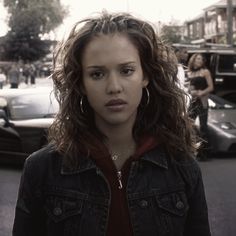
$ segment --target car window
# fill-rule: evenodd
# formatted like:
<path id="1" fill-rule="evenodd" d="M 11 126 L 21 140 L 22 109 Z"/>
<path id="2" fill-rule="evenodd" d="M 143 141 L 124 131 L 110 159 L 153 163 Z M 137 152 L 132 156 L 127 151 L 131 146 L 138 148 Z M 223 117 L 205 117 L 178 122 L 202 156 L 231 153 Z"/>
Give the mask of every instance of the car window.
<path id="1" fill-rule="evenodd" d="M 233 73 L 233 72 L 235 73 L 236 71 L 236 67 L 235 69 L 236 63 L 236 55 L 218 55 L 218 71 L 221 72 L 229 72 Z"/>
<path id="2" fill-rule="evenodd" d="M 39 118 L 52 117 L 57 113 L 59 105 L 58 104 L 54 96 L 49 94 L 25 94 L 27 95 L 22 95 L 14 98 L 9 101 L 9 112 L 12 120 L 30 119 Z"/>

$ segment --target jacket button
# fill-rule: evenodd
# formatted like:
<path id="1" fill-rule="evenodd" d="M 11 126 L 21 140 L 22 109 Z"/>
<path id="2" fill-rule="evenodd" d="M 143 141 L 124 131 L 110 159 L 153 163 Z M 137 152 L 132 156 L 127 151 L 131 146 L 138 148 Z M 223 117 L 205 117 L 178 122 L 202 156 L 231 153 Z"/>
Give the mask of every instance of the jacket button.
<path id="1" fill-rule="evenodd" d="M 184 208 L 184 203 L 182 201 L 178 201 L 176 204 L 176 208 L 180 210 Z"/>
<path id="2" fill-rule="evenodd" d="M 53 214 L 56 216 L 58 216 L 62 214 L 62 209 L 59 207 L 55 207 L 53 211 Z"/>
<path id="3" fill-rule="evenodd" d="M 148 201 L 144 200 L 141 200 L 139 204 L 141 208 L 144 208 L 148 206 Z"/>

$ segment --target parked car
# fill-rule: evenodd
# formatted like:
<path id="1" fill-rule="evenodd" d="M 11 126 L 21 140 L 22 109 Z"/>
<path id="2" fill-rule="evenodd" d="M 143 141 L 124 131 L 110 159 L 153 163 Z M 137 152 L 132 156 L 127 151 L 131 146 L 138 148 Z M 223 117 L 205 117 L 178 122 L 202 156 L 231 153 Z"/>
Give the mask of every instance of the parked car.
<path id="1" fill-rule="evenodd" d="M 211 94 L 209 98 L 209 104 L 208 123 L 209 135 L 212 153 L 236 153 L 236 104 L 230 102 L 218 96 Z"/>
<path id="2" fill-rule="evenodd" d="M 50 89 L 44 88 L 39 89 L 39 88 L 27 89 L 4 89 L 0 91 L 0 162 L 20 164 L 23 163 L 27 156 L 33 152 L 39 149 L 47 143 L 47 130 L 53 121 L 54 117 L 58 110 L 58 104 Z"/>

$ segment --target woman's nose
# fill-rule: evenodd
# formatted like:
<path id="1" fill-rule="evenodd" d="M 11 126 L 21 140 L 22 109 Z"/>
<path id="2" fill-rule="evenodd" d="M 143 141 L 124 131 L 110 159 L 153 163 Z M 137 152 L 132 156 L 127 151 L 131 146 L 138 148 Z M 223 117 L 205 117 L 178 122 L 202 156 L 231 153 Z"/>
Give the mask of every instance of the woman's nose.
<path id="1" fill-rule="evenodd" d="M 110 73 L 107 79 L 107 84 L 106 89 L 108 94 L 120 93 L 122 91 L 122 87 L 121 80 L 117 74 L 115 73 Z"/>

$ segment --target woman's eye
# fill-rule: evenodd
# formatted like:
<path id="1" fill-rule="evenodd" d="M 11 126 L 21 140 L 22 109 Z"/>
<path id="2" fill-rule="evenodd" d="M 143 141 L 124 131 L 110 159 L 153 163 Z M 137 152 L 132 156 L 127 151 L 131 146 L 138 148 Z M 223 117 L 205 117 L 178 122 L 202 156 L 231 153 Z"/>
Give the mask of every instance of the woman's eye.
<path id="1" fill-rule="evenodd" d="M 133 69 L 135 68 L 129 68 L 131 67 L 127 68 L 123 68 L 121 71 L 121 74 L 127 76 L 128 76 L 132 75 L 135 70 Z"/>
<path id="2" fill-rule="evenodd" d="M 104 75 L 105 74 L 101 71 L 95 71 L 90 73 L 90 77 L 92 77 L 94 79 L 101 79 Z"/>

